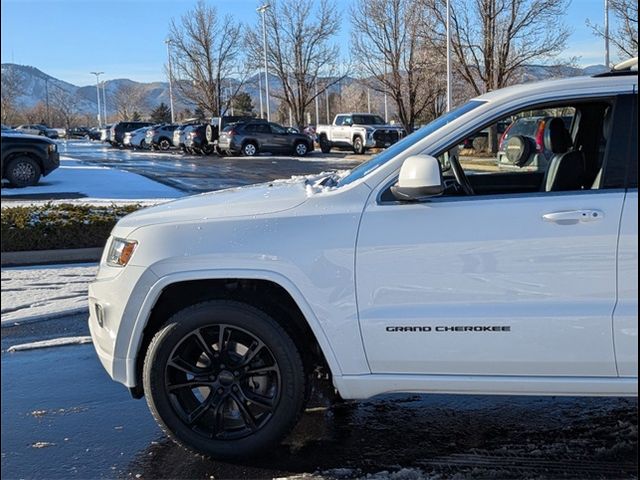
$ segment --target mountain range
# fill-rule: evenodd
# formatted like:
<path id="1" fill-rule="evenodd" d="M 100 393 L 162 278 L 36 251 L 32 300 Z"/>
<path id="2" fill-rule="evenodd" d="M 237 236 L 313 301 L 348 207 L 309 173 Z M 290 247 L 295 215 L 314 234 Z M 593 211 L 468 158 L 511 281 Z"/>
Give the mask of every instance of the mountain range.
<path id="1" fill-rule="evenodd" d="M 20 87 L 17 101 L 19 105 L 25 108 L 30 108 L 41 102 L 46 102 L 47 92 L 51 96 L 55 90 L 59 89 L 78 99 L 78 111 L 85 114 L 94 114 L 97 110 L 96 85 L 77 86 L 51 76 L 34 67 L 7 63 L 1 65 L 2 76 L 14 74 L 20 79 Z M 140 83 L 127 79 L 114 79 L 104 81 L 107 100 L 107 114 L 111 115 L 115 113 L 113 104 L 110 105 L 110 98 L 121 88 L 125 85 L 136 85 L 142 93 L 143 101 L 149 108 L 153 108 L 163 102 L 169 105 L 169 86 L 167 82 Z M 524 67 L 523 81 L 527 82 L 552 78 L 588 75 L 604 72 L 608 69 L 603 65 L 594 65 L 582 68 L 563 66 L 529 65 Z M 257 73 L 241 88 L 252 97 L 254 105 L 258 105 L 259 101 Z M 174 97 L 174 105 L 177 112 L 187 108 L 193 110 L 193 106 Z M 280 83 L 276 76 L 270 75 L 269 80 L 272 89 L 279 89 Z M 342 84 L 349 84 L 357 80 L 348 76 Z M 340 87 L 334 86 L 335 91 Z"/>

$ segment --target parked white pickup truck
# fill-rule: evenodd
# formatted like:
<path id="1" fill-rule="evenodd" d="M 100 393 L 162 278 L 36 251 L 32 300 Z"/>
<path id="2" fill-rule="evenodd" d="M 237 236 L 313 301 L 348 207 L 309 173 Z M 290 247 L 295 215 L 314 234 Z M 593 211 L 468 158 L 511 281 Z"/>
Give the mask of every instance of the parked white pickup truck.
<path id="1" fill-rule="evenodd" d="M 407 134 L 402 126 L 386 124 L 380 116 L 367 113 L 342 113 L 335 116 L 333 124 L 329 125 L 319 125 L 316 130 L 318 140 L 322 153 L 329 153 L 332 147 L 353 149 L 356 154 L 363 154 L 369 148 L 385 148 L 391 146 Z"/>
<path id="2" fill-rule="evenodd" d="M 243 458 L 269 449 L 289 432 L 301 415 L 312 381 L 321 370 L 327 373 L 342 398 L 361 399 L 388 392 L 536 395 L 637 396 L 638 342 L 638 243 L 637 62 L 606 74 L 514 86 L 477 97 L 428 124 L 350 172 L 292 179 L 202 194 L 141 210 L 121 219 L 111 232 L 96 279 L 89 287 L 90 329 L 97 355 L 112 378 L 130 388 L 135 397 L 145 395 L 153 414 L 166 433 L 179 443 L 216 458 Z M 543 142 L 553 153 L 546 171 L 477 170 L 459 159 L 457 146 L 465 139 L 502 120 L 541 111 L 573 113 L 569 129 L 561 117 L 550 118 Z M 527 140 L 514 134 L 505 148 L 513 164 L 521 164 Z"/>

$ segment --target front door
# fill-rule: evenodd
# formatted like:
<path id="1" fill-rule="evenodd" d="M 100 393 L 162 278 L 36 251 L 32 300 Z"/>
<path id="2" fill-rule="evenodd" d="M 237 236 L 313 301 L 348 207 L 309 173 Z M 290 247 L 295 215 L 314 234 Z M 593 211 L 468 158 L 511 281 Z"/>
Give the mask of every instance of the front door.
<path id="1" fill-rule="evenodd" d="M 482 168 L 472 183 L 483 193 L 469 196 L 447 195 L 419 203 L 401 203 L 373 193 L 363 213 L 356 248 L 356 281 L 360 326 L 372 373 L 573 376 L 616 376 L 616 370 L 611 319 L 616 301 L 616 248 L 625 190 L 605 179 L 574 191 L 530 191 L 532 173 L 523 173 L 522 181 L 510 179 L 510 192 L 505 193 L 504 174 L 474 160 L 464 167 L 472 181 L 473 168 Z M 581 118 L 607 111 L 602 103 L 581 107 Z M 592 142 L 592 152 L 584 152 L 589 161 L 598 162 L 597 142 Z M 490 186 L 492 173 L 496 179 L 496 190 L 492 194 Z M 597 120 L 591 117 L 583 128 L 592 128 Z"/>

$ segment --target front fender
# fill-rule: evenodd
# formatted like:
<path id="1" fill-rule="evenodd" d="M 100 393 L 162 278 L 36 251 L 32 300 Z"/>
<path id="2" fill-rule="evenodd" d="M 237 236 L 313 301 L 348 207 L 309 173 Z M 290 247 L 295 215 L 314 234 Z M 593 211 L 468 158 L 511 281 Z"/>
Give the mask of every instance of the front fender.
<path id="1" fill-rule="evenodd" d="M 158 300 L 163 290 L 170 285 L 184 281 L 225 279 L 227 278 L 270 281 L 284 288 L 297 304 L 316 338 L 331 371 L 334 376 L 342 375 L 342 370 L 325 332 L 316 316 L 302 293 L 291 280 L 279 273 L 267 270 L 233 269 L 216 270 L 212 269 L 180 272 L 160 277 L 149 289 L 128 336 L 130 340 L 123 355 L 126 360 L 126 386 L 134 387 L 136 383 L 137 356 L 142 344 L 144 329 L 149 320 L 152 309 Z"/>

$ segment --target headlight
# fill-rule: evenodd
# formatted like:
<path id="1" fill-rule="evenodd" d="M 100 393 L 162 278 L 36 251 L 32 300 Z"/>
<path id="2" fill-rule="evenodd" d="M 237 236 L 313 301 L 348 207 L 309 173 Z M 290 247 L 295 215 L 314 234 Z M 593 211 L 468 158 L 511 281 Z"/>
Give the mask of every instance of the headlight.
<path id="1" fill-rule="evenodd" d="M 53 143 L 48 145 L 48 149 L 49 153 L 53 153 L 56 152 L 57 148 L 57 144 Z"/>
<path id="2" fill-rule="evenodd" d="M 130 259 L 137 245 L 137 241 L 118 238 L 113 238 L 106 259 L 108 265 L 121 267 L 126 266 Z"/>

